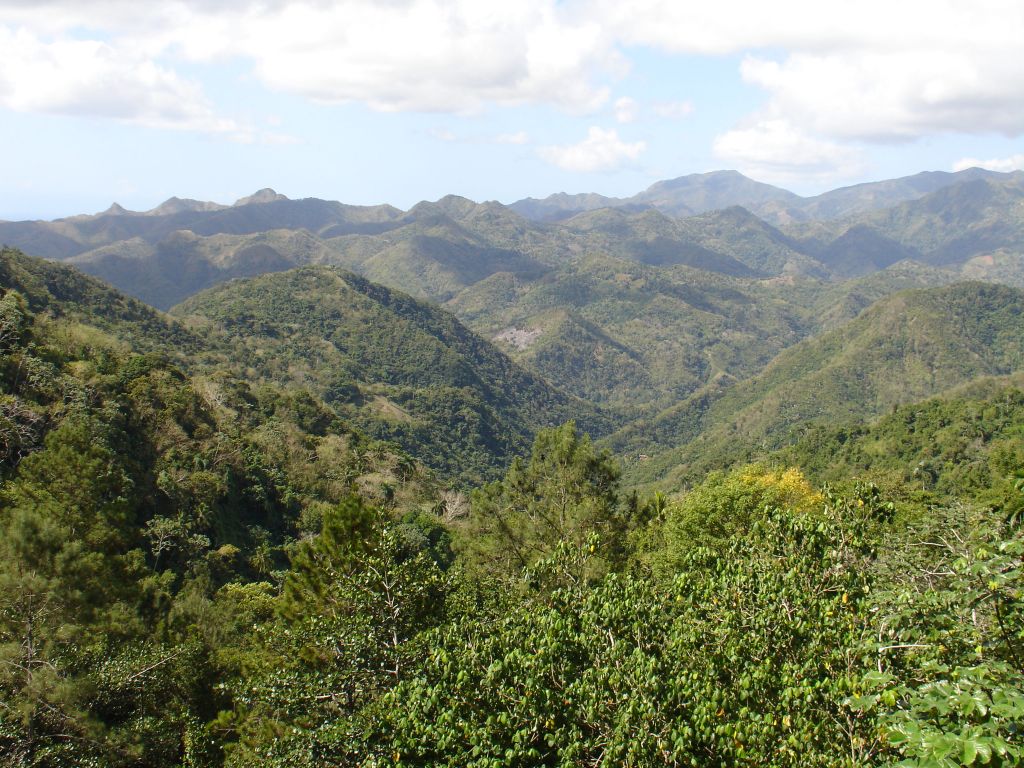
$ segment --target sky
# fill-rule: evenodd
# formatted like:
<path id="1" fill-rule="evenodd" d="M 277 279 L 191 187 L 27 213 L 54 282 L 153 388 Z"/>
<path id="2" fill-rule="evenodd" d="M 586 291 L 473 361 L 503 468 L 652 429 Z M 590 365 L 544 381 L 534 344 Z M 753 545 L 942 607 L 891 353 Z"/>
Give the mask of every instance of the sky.
<path id="1" fill-rule="evenodd" d="M 1024 168 L 1024 0 L 502 0 L 0 0 L 0 141 L 6 150 L 0 172 L 0 219 L 20 220 L 99 212 L 115 201 L 132 210 L 148 210 L 172 196 L 228 203 L 267 186 L 293 198 L 317 197 L 355 204 L 389 203 L 403 208 L 448 194 L 505 202 L 562 191 L 629 196 L 662 179 L 726 168 L 807 195 L 854 183 L 977 165 L 1003 171 Z"/>

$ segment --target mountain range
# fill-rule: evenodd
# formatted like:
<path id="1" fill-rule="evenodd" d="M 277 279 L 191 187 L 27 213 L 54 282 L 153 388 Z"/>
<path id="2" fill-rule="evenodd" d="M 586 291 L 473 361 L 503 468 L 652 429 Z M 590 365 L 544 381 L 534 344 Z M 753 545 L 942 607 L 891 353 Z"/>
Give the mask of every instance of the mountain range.
<path id="1" fill-rule="evenodd" d="M 742 278 L 801 275 L 833 280 L 870 273 L 908 258 L 974 277 L 1014 281 L 1023 244 L 1021 202 L 1024 176 L 972 169 L 953 174 L 938 172 L 836 190 L 808 199 L 730 172 L 699 174 L 658 183 L 633 198 L 622 200 L 596 196 L 554 196 L 551 202 L 525 200 L 506 206 L 493 202 L 479 204 L 454 196 L 419 204 L 404 212 L 390 206 L 354 206 L 316 199 L 290 200 L 269 188 L 228 205 L 173 198 L 145 213 L 128 212 L 116 204 L 102 213 L 50 221 L 0 222 L 0 242 L 46 258 L 67 261 L 163 309 L 224 280 L 319 263 L 343 266 L 421 297 L 442 302 L 493 274 L 506 272 L 532 281 L 584 254 L 600 253 L 662 266 L 681 264 Z"/>
<path id="2" fill-rule="evenodd" d="M 935 395 L 981 376 L 1011 374 L 1020 368 L 1017 288 L 1024 287 L 1024 174 L 970 170 L 957 173 L 930 173 L 840 189 L 807 199 L 727 170 L 663 181 L 628 199 L 566 194 L 505 205 L 450 196 L 403 211 L 390 206 L 355 206 L 315 199 L 291 200 L 267 188 L 229 205 L 173 198 L 147 212 L 130 212 L 115 204 L 102 213 L 44 222 L 0 222 L 0 240 L 50 262 L 21 261 L 7 253 L 4 284 L 72 306 L 93 324 L 157 329 L 156 339 L 173 333 L 184 367 L 200 376 L 228 367 L 255 385 L 284 382 L 309 392 L 331 412 L 372 437 L 394 441 L 447 477 L 466 482 L 490 476 L 522 450 L 539 427 L 572 418 L 626 460 L 629 479 L 641 483 L 670 477 L 680 486 L 710 466 L 782 447 L 813 421 L 872 419 L 891 407 Z M 146 303 L 133 300 L 64 267 L 85 271 Z M 106 304 L 127 319 L 123 324 L 96 308 Z M 135 330 L 134 346 L 160 346 Z"/>

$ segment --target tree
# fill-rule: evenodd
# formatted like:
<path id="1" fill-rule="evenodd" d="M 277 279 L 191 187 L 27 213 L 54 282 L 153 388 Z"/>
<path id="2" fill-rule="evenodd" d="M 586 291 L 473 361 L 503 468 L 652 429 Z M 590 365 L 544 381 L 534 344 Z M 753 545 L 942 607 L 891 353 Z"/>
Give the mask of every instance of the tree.
<path id="1" fill-rule="evenodd" d="M 320 535 L 296 548 L 278 606 L 279 620 L 260 628 L 260 647 L 253 652 L 236 691 L 238 743 L 230 752 L 229 765 L 275 764 L 294 765 L 350 764 L 362 749 L 357 715 L 362 708 L 416 670 L 423 654 L 422 633 L 441 622 L 452 580 L 431 555 L 431 532 L 410 536 L 415 520 L 397 523 L 381 508 L 370 508 L 354 496 L 325 513 Z"/>
<path id="2" fill-rule="evenodd" d="M 521 606 L 496 617 L 468 614 L 430 633 L 430 656 L 420 671 L 386 694 L 377 710 L 388 765 L 502 766 L 775 766 L 779 768 L 828 768 L 872 765 L 879 746 L 874 718 L 847 706 L 846 699 L 862 672 L 858 651 L 869 616 L 863 609 L 869 586 L 860 520 L 818 519 L 776 507 L 720 553 L 701 548 L 688 552 L 673 579 L 665 584 L 614 572 L 594 584 L 578 583 L 527 596 Z M 562 546 L 552 559 L 572 561 L 577 554 Z"/>
<path id="3" fill-rule="evenodd" d="M 681 499 L 666 509 L 663 532 L 664 550 L 654 555 L 655 570 L 669 575 L 684 559 L 688 552 L 699 547 L 706 547 L 719 552 L 724 551 L 736 537 L 746 536 L 756 522 L 763 519 L 767 509 L 778 507 L 803 512 L 810 511 L 821 504 L 822 498 L 797 469 L 771 470 L 758 464 L 736 469 L 728 473 L 714 472 Z"/>
<path id="4" fill-rule="evenodd" d="M 529 460 L 515 459 L 502 480 L 489 484 L 473 493 L 469 518 L 464 530 L 464 548 L 471 565 L 493 575 L 514 575 L 552 554 L 559 542 L 566 542 L 577 549 L 590 548 L 592 533 L 600 535 L 600 550 L 595 558 L 586 559 L 590 576 L 607 571 L 622 562 L 627 521 L 619 505 L 618 490 L 620 471 L 608 451 L 596 451 L 587 435 L 577 435 L 575 423 L 571 421 L 557 427 L 538 431 Z"/>

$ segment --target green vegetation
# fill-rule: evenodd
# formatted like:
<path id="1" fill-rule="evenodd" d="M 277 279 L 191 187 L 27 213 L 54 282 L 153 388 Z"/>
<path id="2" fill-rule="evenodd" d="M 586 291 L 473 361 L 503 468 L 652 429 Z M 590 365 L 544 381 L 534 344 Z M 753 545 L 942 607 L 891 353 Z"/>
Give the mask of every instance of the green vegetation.
<path id="1" fill-rule="evenodd" d="M 112 213 L 21 231 L 92 265 L 132 261 L 131 278 L 166 302 L 231 276 L 275 272 L 213 286 L 164 315 L 66 267 L 0 251 L 0 767 L 206 768 L 360 766 L 780 766 L 1024 766 L 1024 294 L 1010 287 L 950 282 L 953 273 L 895 259 L 926 252 L 911 236 L 849 220 L 787 234 L 734 207 L 677 222 L 654 210 L 587 211 L 555 224 L 529 223 L 500 206 L 451 197 L 403 212 L 288 200 L 267 191 L 230 208 L 176 200 L 149 214 Z M 811 206 L 730 175 L 653 186 L 644 205 L 696 209 L 739 190 L 765 206 Z M 912 194 L 898 185 L 818 200 L 839 211 Z M 485 335 L 479 336 L 442 309 L 323 261 L 342 264 L 440 301 Z M 1015 200 L 1011 183 L 985 181 L 987 216 Z M 900 209 L 977 193 L 954 185 Z M 871 272 L 858 280 L 828 285 L 820 277 Z M 944 179 L 905 182 L 922 193 Z M 561 212 L 594 200 L 555 200 Z M 1010 224 L 1005 264 L 1014 264 Z"/>
<path id="2" fill-rule="evenodd" d="M 705 391 L 658 415 L 650 426 L 640 421 L 608 439 L 613 448 L 662 453 L 647 461 L 631 462 L 631 478 L 651 482 L 668 475 L 670 484 L 681 485 L 725 464 L 747 461 L 792 442 L 795 430 L 805 430 L 813 425 L 843 423 L 877 416 L 894 407 L 940 393 L 982 376 L 1004 375 L 1020 370 L 1024 361 L 1024 294 L 1015 289 L 978 283 L 963 283 L 941 288 L 902 292 L 877 302 L 851 322 L 786 349 L 757 375 L 734 385 Z M 665 450 L 674 440 L 678 447 Z"/>
<path id="3" fill-rule="evenodd" d="M 377 505 L 430 509 L 436 486 L 427 471 L 408 457 L 348 429 L 319 402 L 271 385 L 256 388 L 227 374 L 191 379 L 156 352 L 139 355 L 99 328 L 79 320 L 106 313 L 101 306 L 82 303 L 70 315 L 33 312 L 45 289 L 58 290 L 60 282 L 35 284 L 31 300 L 9 288 L 0 300 L 0 460 L 0 703 L 0 757 L 5 765 L 206 765 L 218 752 L 203 729 L 225 701 L 218 682 L 235 661 L 219 640 L 229 618 L 215 619 L 218 591 L 260 582 L 287 567 L 289 547 L 320 529 L 322 520 L 357 491 Z M 106 320 L 118 326 L 135 306 L 123 300 L 110 303 Z M 38 266 L 6 252 L 7 266 Z M 151 342 L 154 330 L 142 324 L 138 332 Z M 170 341 L 187 333 L 164 327 Z"/>
<path id="4" fill-rule="evenodd" d="M 221 286 L 198 296 L 173 310 L 197 333 L 219 340 L 227 355 L 208 359 L 200 368 L 211 371 L 232 363 L 258 382 L 286 382 L 310 391 L 329 403 L 334 413 L 378 439 L 396 442 L 447 477 L 471 483 L 494 477 L 514 456 L 527 448 L 533 433 L 541 426 L 575 417 L 591 431 L 603 431 L 605 419 L 594 407 L 564 394 L 522 368 L 443 311 L 333 267 L 308 267 Z"/>

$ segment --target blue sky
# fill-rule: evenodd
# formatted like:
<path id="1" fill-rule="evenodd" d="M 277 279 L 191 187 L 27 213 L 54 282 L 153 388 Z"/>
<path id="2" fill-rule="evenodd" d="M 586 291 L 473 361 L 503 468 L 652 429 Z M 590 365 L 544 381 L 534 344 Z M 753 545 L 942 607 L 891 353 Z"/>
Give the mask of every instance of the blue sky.
<path id="1" fill-rule="evenodd" d="M 291 197 L 314 196 L 358 204 L 390 203 L 403 208 L 450 193 L 505 202 L 559 191 L 630 195 L 661 179 L 727 167 L 806 195 L 857 182 L 981 164 L 1001 171 L 1024 167 L 1024 4 L 1017 0 L 860 2 L 722 0 L 699 5 L 685 1 L 525 0 L 515 4 L 460 0 L 202 0 L 131 2 L 124 0 L 0 0 L 0 140 L 8 150 L 0 180 L 0 219 L 45 218 L 102 210 L 114 201 L 136 211 L 151 208 L 172 195 L 228 202 L 268 185 Z"/>

